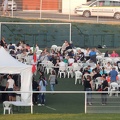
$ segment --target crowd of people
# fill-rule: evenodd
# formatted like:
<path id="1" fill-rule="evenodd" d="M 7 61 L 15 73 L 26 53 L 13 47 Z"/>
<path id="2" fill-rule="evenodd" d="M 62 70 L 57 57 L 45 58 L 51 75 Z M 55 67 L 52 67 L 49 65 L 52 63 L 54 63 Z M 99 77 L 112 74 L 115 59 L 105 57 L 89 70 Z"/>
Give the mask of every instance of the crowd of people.
<path id="1" fill-rule="evenodd" d="M 55 91 L 55 82 L 59 75 L 59 68 L 62 67 L 71 66 L 75 63 L 79 63 L 83 65 L 79 68 L 79 70 L 82 74 L 82 81 L 84 86 L 84 90 L 87 91 L 97 90 L 101 88 L 103 92 L 104 91 L 107 91 L 109 86 L 111 82 L 117 82 L 118 78 L 119 70 L 119 61 L 114 62 L 114 63 L 109 61 L 104 64 L 103 65 L 103 61 L 98 61 L 97 56 L 98 54 L 102 55 L 101 54 L 96 48 L 89 49 L 91 48 L 83 49 L 80 48 L 78 49 L 71 43 L 67 42 L 69 41 L 65 41 L 59 50 L 56 48 L 51 47 L 51 49 L 46 48 L 42 50 L 38 56 L 37 57 L 37 70 L 39 74 L 39 82 L 36 82 L 35 78 L 33 78 L 33 91 L 46 91 L 46 86 L 48 85 L 48 81 L 50 83 L 50 87 L 51 91 Z M 17 56 L 18 54 L 22 54 L 22 59 L 26 56 L 33 56 L 34 52 L 35 52 L 39 51 L 39 47 L 36 43 L 35 50 L 35 51 L 31 49 L 31 47 L 23 41 L 21 41 L 17 44 L 15 45 L 11 43 L 7 44 L 4 37 L 3 36 L 1 42 L 0 40 L 0 45 L 6 49 L 14 58 L 18 59 Z M 1 90 L 6 90 L 13 91 L 15 87 L 17 89 L 12 75 L 9 75 L 5 78 L 8 79 L 5 84 L 5 80 L 3 83 L 1 81 Z M 38 103 L 39 107 L 40 106 L 45 104 L 45 94 L 43 93 L 38 94 L 33 94 L 33 103 Z M 39 63 L 43 63 L 45 61 L 49 61 L 55 66 L 52 70 L 50 76 L 49 74 L 49 78 L 46 78 L 45 72 L 45 68 Z M 113 57 L 111 58 L 119 57 L 118 53 L 116 53 L 114 49 L 111 55 L 107 50 L 103 57 Z M 96 89 L 93 81 L 98 77 L 101 77 L 101 81 L 100 88 L 99 87 Z M 107 101 L 106 94 L 102 94 L 102 104 L 106 104 Z M 13 93 L 11 98 L 11 94 L 8 94 L 9 98 L 8 98 L 10 101 L 15 99 L 14 98 Z M 92 103 L 91 99 L 88 99 L 88 104 L 91 105 Z M 2 75 L 2 79 L 1 80 L 3 79 L 5 75 Z M 86 78 L 85 74 L 88 74 Z M 22 62 L 25 60 L 21 60 Z M 92 65 L 93 63 L 94 67 Z"/>

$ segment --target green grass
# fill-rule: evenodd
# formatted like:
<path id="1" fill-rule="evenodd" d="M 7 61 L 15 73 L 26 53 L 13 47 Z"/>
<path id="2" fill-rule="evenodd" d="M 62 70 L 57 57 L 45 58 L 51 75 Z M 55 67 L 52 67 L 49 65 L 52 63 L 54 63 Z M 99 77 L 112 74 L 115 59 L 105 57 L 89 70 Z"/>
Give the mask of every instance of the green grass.
<path id="1" fill-rule="evenodd" d="M 17 114 L 13 115 L 0 115 L 0 120 L 119 120 L 120 118 L 120 114 L 34 114 L 32 115 L 28 114 L 20 115 Z"/>
<path id="2" fill-rule="evenodd" d="M 66 113 L 66 114 L 70 113 L 74 114 L 72 113 L 84 113 L 84 94 L 64 94 L 58 93 L 60 94 L 46 94 L 46 106 L 41 107 L 35 106 L 34 107 L 34 113 L 56 113 L 54 114 L 61 113 Z M 74 82 L 74 78 L 60 78 L 58 79 L 58 83 L 59 84 L 55 85 L 55 90 L 58 91 L 79 91 L 83 90 L 83 86 L 79 84 L 75 85 Z M 47 91 L 50 91 L 50 86 L 48 82 Z M 53 110 L 54 109 L 56 110 Z"/>
<path id="3" fill-rule="evenodd" d="M 55 93 L 57 94 L 46 94 L 46 100 L 45 104 L 47 105 L 41 107 L 36 105 L 34 105 L 33 109 L 33 113 L 44 113 L 57 114 L 61 113 L 60 114 L 66 113 L 67 114 L 71 113 L 72 114 L 84 113 L 84 94 L 66 94 L 58 93 L 60 94 Z M 58 83 L 59 84 L 55 85 L 55 90 L 58 91 L 79 91 L 83 90 L 83 86 L 79 84 L 74 85 L 74 78 L 58 78 Z M 30 113 L 30 107 L 25 107 L 25 111 L 22 110 L 18 111 L 20 112 L 16 111 L 16 108 L 12 111 L 16 114 L 21 113 L 19 114 L 26 113 Z M 3 114 L 3 108 L 2 104 L 1 102 L 0 106 L 2 109 L 0 109 L 0 113 Z M 47 91 L 50 91 L 50 85 L 48 81 Z M 37 81 L 39 77 L 38 77 L 39 75 L 37 74 L 36 79 Z M 47 74 L 46 77 L 48 78 Z"/>

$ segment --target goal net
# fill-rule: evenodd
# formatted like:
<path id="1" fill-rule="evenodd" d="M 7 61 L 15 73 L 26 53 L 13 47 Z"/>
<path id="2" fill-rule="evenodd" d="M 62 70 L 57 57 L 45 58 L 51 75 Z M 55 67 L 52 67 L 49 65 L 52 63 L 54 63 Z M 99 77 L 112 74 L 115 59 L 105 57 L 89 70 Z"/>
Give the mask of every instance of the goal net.
<path id="1" fill-rule="evenodd" d="M 25 41 L 25 43 L 29 43 L 29 45 L 34 46 L 32 45 L 37 43 L 40 47 L 49 47 L 54 44 L 58 45 L 62 45 L 65 40 L 71 42 L 71 23 L 31 23 L 15 22 L 1 22 L 0 26 L 1 28 L 1 32 L 0 37 L 4 36 L 6 40 L 6 42 L 11 43 L 9 42 L 16 43 L 17 43 L 22 40 L 23 41 Z"/>

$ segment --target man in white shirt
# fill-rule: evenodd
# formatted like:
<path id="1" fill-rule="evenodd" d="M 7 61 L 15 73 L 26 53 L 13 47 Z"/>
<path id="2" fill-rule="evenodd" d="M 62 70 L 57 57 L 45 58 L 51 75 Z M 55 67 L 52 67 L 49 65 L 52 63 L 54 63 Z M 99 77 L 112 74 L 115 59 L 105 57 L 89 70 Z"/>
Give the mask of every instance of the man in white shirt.
<path id="1" fill-rule="evenodd" d="M 75 61 L 73 57 L 71 55 L 68 59 L 68 65 L 71 66 L 72 66 L 72 65 L 74 62 Z"/>
<path id="2" fill-rule="evenodd" d="M 65 62 L 63 62 L 63 60 L 61 60 L 61 62 L 59 62 L 59 72 L 62 72 L 62 74 L 64 74 L 64 77 L 65 77 L 65 71 L 66 71 L 66 63 Z M 59 74 L 59 73 L 58 73 Z M 63 76 L 62 77 L 63 77 Z"/>
<path id="3" fill-rule="evenodd" d="M 60 63 L 59 61 L 59 67 L 65 67 L 66 65 L 65 61 L 64 63 L 62 59 Z"/>
<path id="4" fill-rule="evenodd" d="M 15 88 L 15 83 L 13 79 L 12 80 L 12 75 L 9 75 L 7 76 L 8 78 L 7 84 L 5 90 L 9 91 L 13 91 L 14 86 Z M 13 101 L 14 100 L 13 93 L 8 93 L 9 99 L 9 101 Z"/>

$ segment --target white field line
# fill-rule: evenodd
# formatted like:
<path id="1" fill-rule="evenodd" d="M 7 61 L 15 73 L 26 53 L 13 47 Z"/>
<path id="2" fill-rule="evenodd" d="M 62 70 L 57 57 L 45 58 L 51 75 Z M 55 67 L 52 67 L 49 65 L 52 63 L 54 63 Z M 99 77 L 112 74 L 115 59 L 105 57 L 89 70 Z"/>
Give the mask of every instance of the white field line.
<path id="1" fill-rule="evenodd" d="M 45 107 L 56 111 L 56 109 L 48 106 L 45 106 Z"/>

